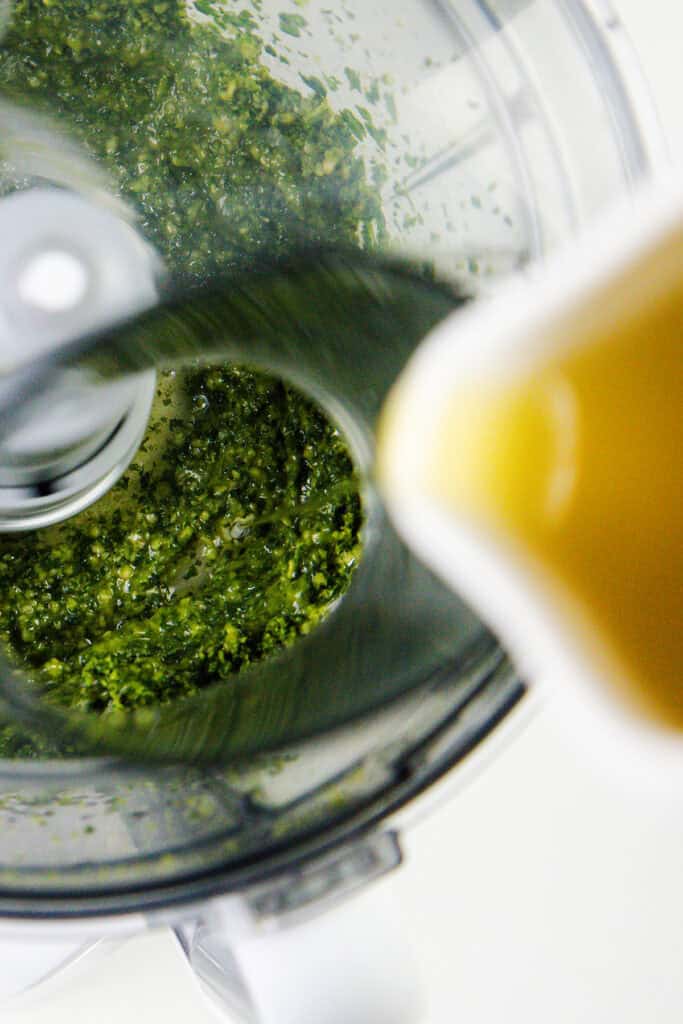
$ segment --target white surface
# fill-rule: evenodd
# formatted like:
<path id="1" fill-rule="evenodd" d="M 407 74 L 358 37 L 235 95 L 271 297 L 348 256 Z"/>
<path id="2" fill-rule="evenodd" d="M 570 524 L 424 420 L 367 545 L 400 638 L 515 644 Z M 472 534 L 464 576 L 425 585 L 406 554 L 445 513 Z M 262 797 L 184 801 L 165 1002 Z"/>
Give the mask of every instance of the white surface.
<path id="1" fill-rule="evenodd" d="M 285 925 L 273 929 L 271 922 L 252 917 L 241 902 L 229 898 L 214 906 L 214 923 L 184 932 L 193 964 L 212 990 L 225 994 L 225 980 L 232 982 L 236 968 L 249 995 L 249 1002 L 260 1024 L 415 1024 L 422 1014 L 423 1001 L 415 969 L 415 957 L 408 930 L 404 928 L 390 887 L 372 887 L 364 900 L 348 900 L 334 912 L 301 918 L 294 913 Z M 232 985 L 227 994 L 235 998 Z"/>
<path id="2" fill-rule="evenodd" d="M 380 884 L 391 893 L 414 940 L 430 1003 L 422 1024 L 497 1024 L 504 1021 L 545 1024 L 678 1024 L 683 1018 L 683 857 L 683 796 L 659 799 L 625 790 L 616 778 L 597 777 L 594 766 L 581 762 L 564 735 L 558 708 L 549 705 L 508 749 L 454 801 L 417 826 L 406 839 L 407 868 Z M 102 1024 L 215 1024 L 216 1017 L 204 1006 L 169 934 L 163 932 L 131 940 L 85 977 L 52 996 L 47 1005 L 3 1014 L 3 1024 L 71 1024 L 75 1021 Z M 683 118 L 680 111 L 683 78 L 679 47 L 683 34 L 683 6 L 676 0 L 615 0 L 639 47 L 675 155 L 683 160 Z"/>

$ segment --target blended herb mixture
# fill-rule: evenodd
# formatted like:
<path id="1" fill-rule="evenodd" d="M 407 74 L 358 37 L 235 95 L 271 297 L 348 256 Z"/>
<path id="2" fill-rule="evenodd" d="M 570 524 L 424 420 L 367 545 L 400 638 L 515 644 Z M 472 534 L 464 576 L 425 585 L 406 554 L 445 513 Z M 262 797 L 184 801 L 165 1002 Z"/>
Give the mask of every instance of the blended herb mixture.
<path id="1" fill-rule="evenodd" d="M 223 679 L 312 629 L 344 591 L 359 557 L 362 514 L 351 458 L 337 431 L 309 401 L 282 383 L 241 368 L 197 369 L 162 378 L 150 428 L 138 458 L 111 493 L 94 508 L 59 527 L 0 541 L 0 637 L 43 683 L 54 703 L 101 712 L 171 700 Z M 244 264 L 263 251 L 271 257 L 303 242 L 371 245 L 383 232 L 380 205 L 357 148 L 368 130 L 350 111 L 334 112 L 321 88 L 303 85 L 301 92 L 277 81 L 261 62 L 263 51 L 254 15 L 231 4 L 194 3 L 203 16 L 195 21 L 178 0 L 17 0 L 0 53 L 0 91 L 54 113 L 114 175 L 123 196 L 138 210 L 141 232 L 155 244 L 174 280 L 188 284 Z"/>
<path id="2" fill-rule="evenodd" d="M 193 693 L 200 687 L 219 680 L 309 631 L 343 592 L 359 556 L 360 505 L 349 455 L 337 432 L 310 403 L 279 382 L 236 368 L 215 368 L 165 378 L 142 453 L 115 489 L 88 513 L 25 539 L 4 539 L 0 546 L 0 633 L 24 662 L 38 670 L 50 697 L 61 704 L 95 711 L 136 707 Z"/>

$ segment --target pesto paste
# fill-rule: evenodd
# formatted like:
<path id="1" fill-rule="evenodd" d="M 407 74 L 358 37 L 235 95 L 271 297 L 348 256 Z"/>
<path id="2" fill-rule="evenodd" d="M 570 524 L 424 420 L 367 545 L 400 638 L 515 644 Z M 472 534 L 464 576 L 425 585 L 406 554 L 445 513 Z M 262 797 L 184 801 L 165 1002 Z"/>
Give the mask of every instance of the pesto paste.
<path id="1" fill-rule="evenodd" d="M 109 495 L 89 511 L 61 526 L 0 542 L 0 637 L 45 686 L 48 698 L 58 704 L 101 712 L 168 701 L 223 679 L 309 631 L 343 593 L 359 558 L 362 512 L 349 451 L 334 427 L 307 399 L 281 383 L 240 367 L 198 369 L 162 378 L 150 427 L 138 458 Z M 322 91 L 283 85 L 265 68 L 254 15 L 233 5 L 196 4 L 203 18 L 194 21 L 179 0 L 16 0 L 11 27 L 0 48 L 0 90 L 54 113 L 114 175 L 122 195 L 138 210 L 140 230 L 157 246 L 175 282 L 196 282 L 248 262 L 260 252 L 276 255 L 304 241 L 370 245 L 383 231 L 380 205 L 357 148 L 365 131 L 349 112 L 334 112 Z"/>

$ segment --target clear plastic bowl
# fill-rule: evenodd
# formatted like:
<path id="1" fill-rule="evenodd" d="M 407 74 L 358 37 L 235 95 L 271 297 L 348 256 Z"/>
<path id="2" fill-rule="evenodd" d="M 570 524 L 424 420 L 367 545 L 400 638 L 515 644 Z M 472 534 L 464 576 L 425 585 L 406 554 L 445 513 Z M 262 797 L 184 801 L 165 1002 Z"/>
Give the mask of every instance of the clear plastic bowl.
<path id="1" fill-rule="evenodd" d="M 347 0 L 333 7 L 314 1 L 290 12 L 303 19 L 294 35 L 283 32 L 282 2 L 264 2 L 255 29 L 273 49 L 261 58 L 274 76 L 311 98 L 321 88 L 334 108 L 371 116 L 373 128 L 358 145 L 368 176 L 379 166 L 386 233 L 381 246 L 400 255 L 431 261 L 443 278 L 466 282 L 475 294 L 494 289 L 498 281 L 560 244 L 665 160 L 655 115 L 619 20 L 604 3 L 575 0 Z M 243 884 L 368 828 L 469 754 L 524 695 L 524 688 L 494 638 L 454 598 L 452 647 L 403 685 L 393 685 L 391 672 L 380 697 L 369 694 L 329 715 L 323 710 L 303 726 L 281 721 L 276 703 L 271 706 L 267 751 L 226 767 L 139 765 L 110 759 L 0 762 L 0 913 L 14 916 L 95 914 L 182 903 Z M 12 87 L 11 99 L 58 116 L 61 126 L 79 135 L 79 118 L 27 79 L 23 88 Z M 60 180 L 29 153 L 14 150 L 14 169 L 33 179 Z M 198 20 L 234 5 L 216 3 L 191 7 Z M 0 59 L 11 64 L 13 37 L 10 20 Z M 124 198 L 135 208 L 140 195 L 123 187 Z M 208 131 L 198 105 L 196 132 Z M 140 222 L 143 235 L 150 218 L 143 207 Z M 19 711 L 5 704 L 7 721 Z M 300 225 L 289 240 L 302 241 Z M 198 179 L 197 195 L 209 206 Z M 130 124 L 132 141 L 142 126 Z"/>

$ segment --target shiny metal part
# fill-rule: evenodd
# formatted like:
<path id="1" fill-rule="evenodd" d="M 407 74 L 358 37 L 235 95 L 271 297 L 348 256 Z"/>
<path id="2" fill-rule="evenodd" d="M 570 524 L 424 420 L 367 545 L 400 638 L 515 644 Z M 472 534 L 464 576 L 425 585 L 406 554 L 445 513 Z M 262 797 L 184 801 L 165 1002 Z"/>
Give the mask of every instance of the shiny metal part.
<path id="1" fill-rule="evenodd" d="M 13 192 L 0 201 L 0 369 L 6 373 L 20 369 L 64 343 L 155 304 L 160 263 L 132 226 L 113 208 L 67 189 L 40 184 Z M 146 426 L 155 390 L 155 375 L 153 370 L 105 383 L 85 369 L 73 366 L 56 372 L 37 409 L 20 418 L 0 449 L 0 532 L 24 531 L 52 525 L 74 515 L 102 496 L 122 474 L 137 451 Z"/>
<path id="2" fill-rule="evenodd" d="M 141 375 L 133 403 L 96 450 L 90 452 L 79 465 L 60 475 L 48 470 L 41 479 L 15 486 L 0 485 L 0 532 L 22 532 L 46 527 L 62 521 L 82 511 L 103 496 L 121 476 L 137 452 L 145 432 L 156 387 L 156 377 L 153 372 Z"/>

